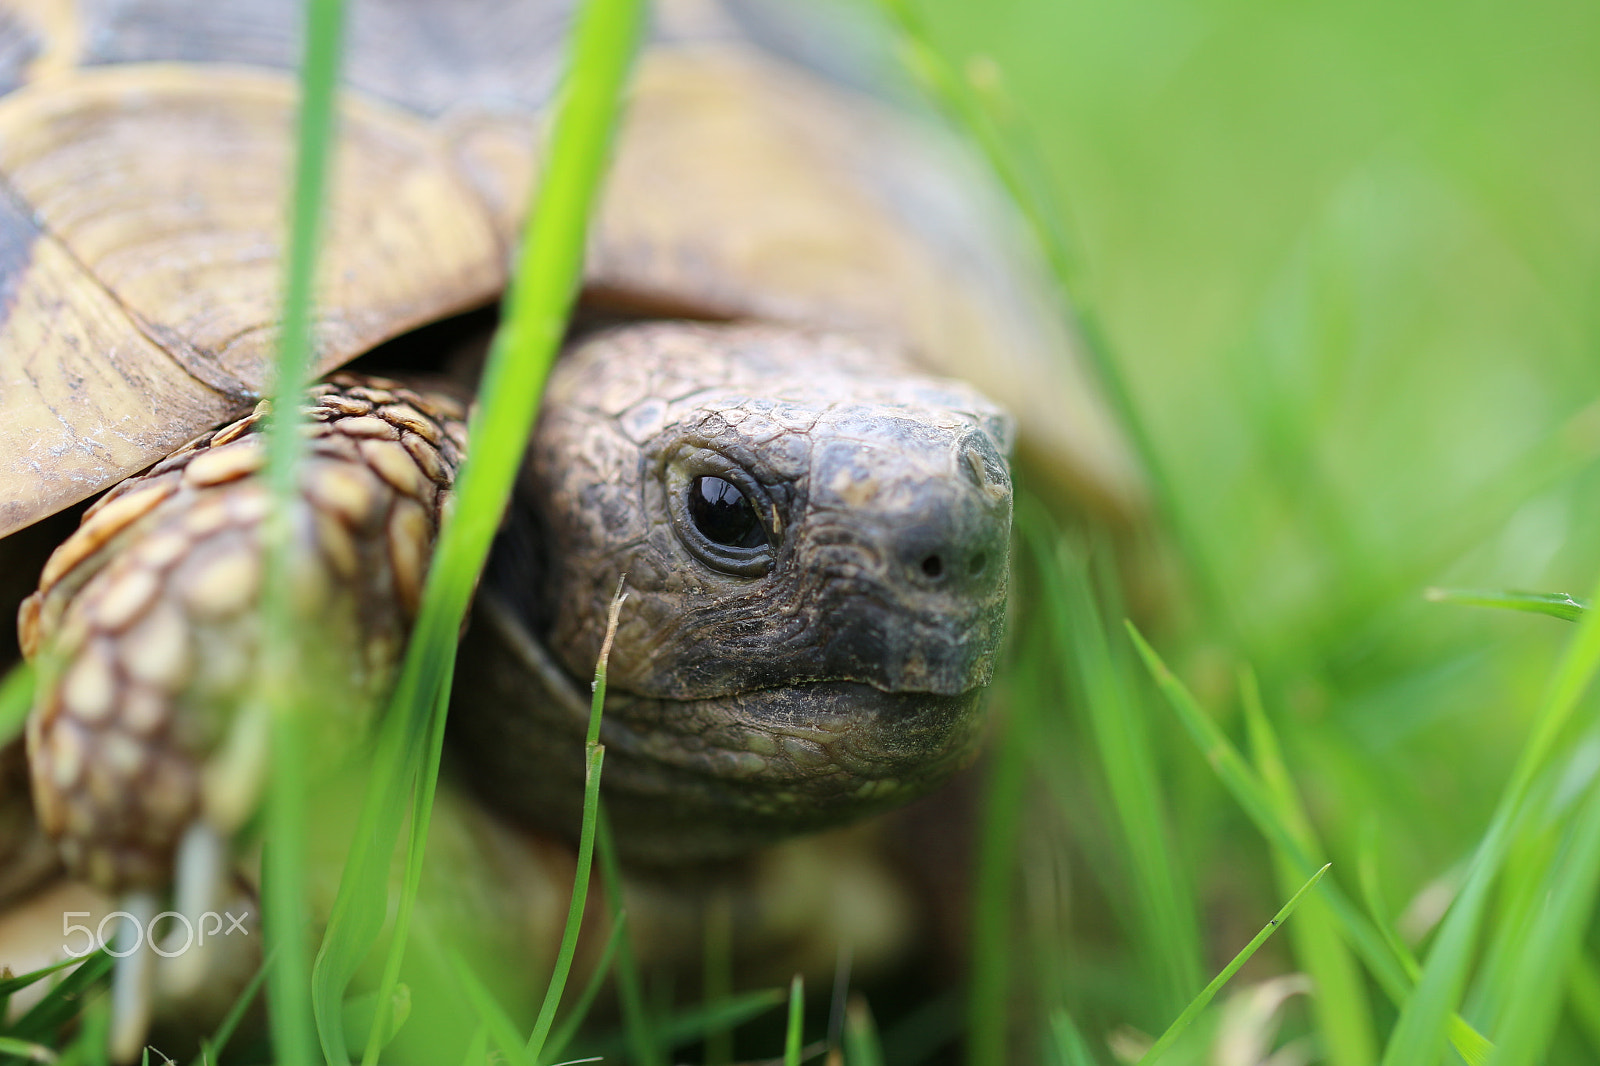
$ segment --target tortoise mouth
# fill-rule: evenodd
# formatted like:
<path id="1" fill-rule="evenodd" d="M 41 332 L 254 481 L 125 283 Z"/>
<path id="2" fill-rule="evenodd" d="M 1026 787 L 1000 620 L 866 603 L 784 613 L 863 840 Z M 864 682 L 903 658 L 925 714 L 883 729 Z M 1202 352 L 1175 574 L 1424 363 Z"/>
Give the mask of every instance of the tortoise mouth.
<path id="1" fill-rule="evenodd" d="M 734 853 L 764 846 L 781 837 L 835 826 L 900 806 L 932 790 L 975 758 L 984 720 L 981 687 L 956 695 L 908 692 L 890 693 L 856 681 L 809 681 L 718 698 L 687 701 L 640 699 L 624 693 L 609 694 L 601 729 L 608 752 L 602 786 L 623 844 L 634 857 L 669 861 Z"/>
<path id="2" fill-rule="evenodd" d="M 977 741 L 982 685 L 957 694 L 886 690 L 864 682 L 817 679 L 692 700 L 661 699 L 614 691 L 608 694 L 601 730 L 607 746 L 712 776 L 750 782 L 758 779 L 771 782 L 830 781 L 848 789 L 863 781 L 918 778 L 961 755 Z"/>
<path id="3" fill-rule="evenodd" d="M 841 824 L 901 805 L 931 790 L 974 758 L 983 725 L 981 686 L 956 694 L 883 690 L 868 683 L 839 680 L 807 680 L 731 694 L 685 700 L 641 696 L 613 687 L 608 693 L 600 732 L 607 751 L 601 783 L 617 844 L 633 859 L 672 863 L 732 855 L 762 847 L 785 837 Z M 483 640 L 464 642 L 450 721 L 456 755 L 491 802 L 519 820 L 569 834 L 578 825 L 583 789 L 583 740 L 590 708 L 581 687 L 492 595 L 479 594 L 478 617 L 487 624 Z"/>

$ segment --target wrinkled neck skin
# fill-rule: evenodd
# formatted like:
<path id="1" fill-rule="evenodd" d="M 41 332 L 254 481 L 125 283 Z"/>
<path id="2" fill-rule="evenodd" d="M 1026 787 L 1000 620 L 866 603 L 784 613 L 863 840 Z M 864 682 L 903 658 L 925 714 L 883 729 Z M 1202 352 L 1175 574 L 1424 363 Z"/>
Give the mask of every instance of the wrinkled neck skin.
<path id="1" fill-rule="evenodd" d="M 564 357 L 552 379 L 517 494 L 481 589 L 472 639 L 464 642 L 451 720 L 456 756 L 490 799 L 517 818 L 571 834 L 577 827 L 588 685 L 603 638 L 607 604 L 621 579 L 628 590 L 610 659 L 602 733 L 607 807 L 619 845 L 636 860 L 681 861 L 728 856 L 897 806 L 926 792 L 972 758 L 1004 621 L 1011 512 L 1010 418 L 965 384 L 918 375 L 891 353 L 852 337 L 765 326 L 647 323 L 598 334 Z"/>

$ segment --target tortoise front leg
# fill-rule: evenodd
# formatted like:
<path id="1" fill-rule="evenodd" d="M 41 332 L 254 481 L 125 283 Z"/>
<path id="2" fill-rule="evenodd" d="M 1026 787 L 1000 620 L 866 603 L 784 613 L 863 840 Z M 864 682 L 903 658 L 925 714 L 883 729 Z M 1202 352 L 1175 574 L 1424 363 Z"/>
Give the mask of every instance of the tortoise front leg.
<path id="1" fill-rule="evenodd" d="M 262 525 L 271 503 L 264 477 L 263 406 L 115 487 L 86 513 L 82 525 L 52 556 L 18 620 L 23 652 L 38 667 L 38 685 L 26 737 L 37 818 L 72 875 L 123 900 L 147 901 L 175 886 L 180 909 L 206 910 L 224 888 L 228 842 L 254 814 L 265 773 L 266 743 L 238 712 L 250 699 L 256 680 L 263 573 Z M 347 751 L 366 734 L 376 704 L 388 691 L 416 610 L 442 511 L 465 448 L 464 408 L 452 397 L 419 393 L 389 381 L 341 375 L 310 390 L 307 455 L 290 524 L 299 545 L 289 579 L 297 620 L 307 626 L 304 663 L 315 691 L 328 693 L 318 710 L 318 753 Z"/>

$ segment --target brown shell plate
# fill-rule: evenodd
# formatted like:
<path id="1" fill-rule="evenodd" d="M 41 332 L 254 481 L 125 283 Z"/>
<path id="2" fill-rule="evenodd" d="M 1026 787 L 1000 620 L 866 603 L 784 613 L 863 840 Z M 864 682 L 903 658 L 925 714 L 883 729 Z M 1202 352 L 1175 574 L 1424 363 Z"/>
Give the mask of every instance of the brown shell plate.
<path id="1" fill-rule="evenodd" d="M 0 537 L 148 465 L 257 397 L 266 387 L 280 302 L 296 100 L 297 5 L 261 0 L 0 0 L 0 311 Z M 1138 506 L 1138 480 L 1065 332 L 1030 274 L 1009 256 L 1006 220 L 945 137 L 738 40 L 735 26 L 702 2 L 658 11 L 660 42 L 645 51 L 590 255 L 590 294 L 596 301 L 705 317 L 753 317 L 874 332 L 904 345 L 933 370 L 970 379 L 1019 416 L 1022 446 L 1048 480 L 1113 513 Z M 503 286 L 570 4 L 475 0 L 423 5 L 396 0 L 355 0 L 350 9 L 340 139 L 316 293 L 316 364 L 319 374 L 416 325 L 489 301 Z"/>

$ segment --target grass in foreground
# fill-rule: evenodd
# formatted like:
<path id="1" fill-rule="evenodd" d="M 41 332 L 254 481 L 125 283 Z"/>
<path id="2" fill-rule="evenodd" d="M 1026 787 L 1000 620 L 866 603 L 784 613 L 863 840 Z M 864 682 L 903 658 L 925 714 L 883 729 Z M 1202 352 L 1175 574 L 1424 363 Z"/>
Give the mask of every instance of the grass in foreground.
<path id="1" fill-rule="evenodd" d="M 1508 21 L 1425 1 L 1399 14 L 1386 5 L 1140 4 L 1115 7 L 1017 2 L 978 8 L 927 0 L 920 23 L 949 71 L 1001 69 L 1016 109 L 1034 126 L 1058 215 L 1071 215 L 1078 299 L 1091 301 L 1143 431 L 1179 568 L 1134 591 L 1133 612 L 1170 667 L 1156 676 L 1182 699 L 1181 729 L 1144 678 L 1095 679 L 1128 650 L 1106 580 L 1089 586 L 1112 630 L 1090 661 L 1038 632 L 1073 605 L 1023 560 L 1022 663 L 1004 702 L 1036 791 L 1022 833 L 1047 842 L 1015 856 L 1000 930 L 1007 948 L 1034 956 L 1034 1010 L 1003 1023 L 1006 1055 L 977 1043 L 969 1061 L 1125 1062 L 1166 1021 L 1157 1001 L 1191 941 L 1154 932 L 1157 894 L 1188 907 L 1210 955 L 1280 878 L 1302 879 L 1329 857 L 1336 863 L 1314 902 L 1236 978 L 1241 1009 L 1271 975 L 1305 970 L 1317 981 L 1265 1013 L 1209 1011 L 1162 1061 L 1256 1061 L 1276 1049 L 1287 1061 L 1588 1063 L 1600 1056 L 1594 957 L 1594 697 L 1589 691 L 1589 637 L 1496 612 L 1464 612 L 1426 603 L 1427 588 L 1585 588 L 1594 581 L 1600 517 L 1594 424 L 1596 319 L 1589 304 L 1600 158 L 1591 70 L 1600 50 L 1600 17 L 1538 2 Z M 1450 593 L 1446 599 L 1588 619 L 1579 600 L 1548 595 Z M 1029 555 L 1120 556 L 1151 562 L 1147 546 L 1084 544 L 1047 530 Z M 1136 719 L 1148 752 L 1131 761 L 1096 716 Z M 1156 770 L 1132 818 L 1130 770 L 1146 758 Z M 1142 854 L 1158 840 L 1167 872 Z"/>
<path id="2" fill-rule="evenodd" d="M 471 451 L 458 478 L 455 508 L 442 527 L 407 656 L 384 723 L 379 757 L 358 833 L 319 956 L 312 988 L 327 1057 L 334 1062 L 345 1061 L 339 1009 L 347 985 L 377 937 L 385 909 L 389 860 L 407 792 L 431 793 L 438 771 L 439 747 L 457 634 L 520 465 L 545 380 L 565 330 L 577 289 L 588 222 L 617 120 L 622 90 L 641 28 L 642 8 L 638 0 L 591 0 L 582 6 L 571 39 L 565 87 L 499 327 L 492 344 L 470 428 Z M 553 1022 L 583 907 L 588 854 L 585 850 L 557 973 L 525 1055 L 537 1061 Z M 416 804 L 405 908 L 414 896 L 430 803 Z M 590 785 L 585 794 L 585 840 L 592 843 L 597 806 L 600 749 L 591 734 Z M 393 986 L 405 938 L 395 939 L 384 985 Z M 374 1061 L 379 1048 L 369 1041 L 366 1062 Z"/>

